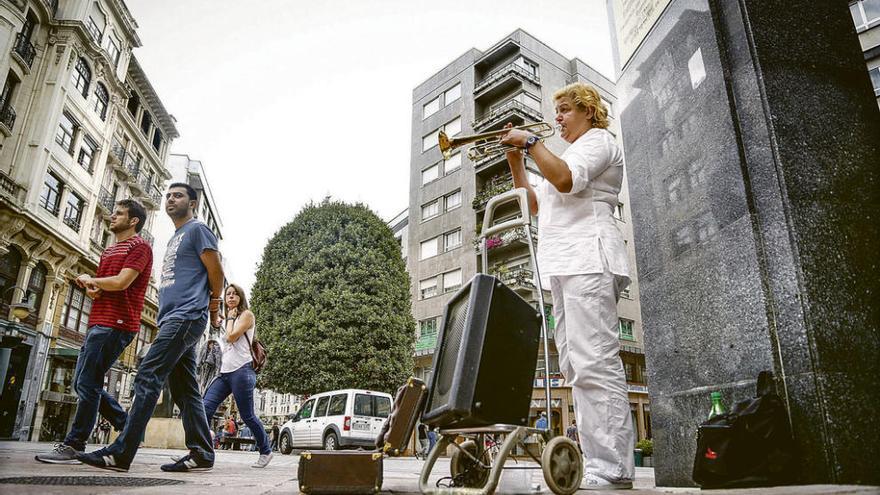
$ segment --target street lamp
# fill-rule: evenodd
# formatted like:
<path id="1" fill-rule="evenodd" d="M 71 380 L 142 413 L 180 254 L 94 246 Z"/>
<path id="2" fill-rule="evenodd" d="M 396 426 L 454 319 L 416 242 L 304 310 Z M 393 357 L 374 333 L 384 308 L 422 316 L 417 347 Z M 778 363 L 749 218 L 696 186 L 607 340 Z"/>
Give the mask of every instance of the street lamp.
<path id="1" fill-rule="evenodd" d="M 21 320 L 26 319 L 34 310 L 34 308 L 24 302 L 18 302 L 20 303 L 11 304 L 10 307 L 13 315 L 16 319 Z M 26 297 L 27 293 L 25 290 L 17 286 L 11 286 L 4 291 L 1 299 L 5 298 L 6 294 L 10 291 L 18 289 Z"/>

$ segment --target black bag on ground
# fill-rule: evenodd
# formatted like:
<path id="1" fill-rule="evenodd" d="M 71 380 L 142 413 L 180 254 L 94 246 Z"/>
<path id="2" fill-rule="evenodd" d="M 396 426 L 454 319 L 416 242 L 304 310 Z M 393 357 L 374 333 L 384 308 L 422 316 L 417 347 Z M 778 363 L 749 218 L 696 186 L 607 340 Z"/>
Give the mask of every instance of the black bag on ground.
<path id="1" fill-rule="evenodd" d="M 698 429 L 697 444 L 692 476 L 694 481 L 704 488 L 726 488 L 783 485 L 793 482 L 794 445 L 784 403 L 773 390 L 773 379 L 770 371 L 762 371 L 759 375 L 756 388 L 756 397 L 739 402 L 727 413 L 715 416 L 701 424 Z"/>

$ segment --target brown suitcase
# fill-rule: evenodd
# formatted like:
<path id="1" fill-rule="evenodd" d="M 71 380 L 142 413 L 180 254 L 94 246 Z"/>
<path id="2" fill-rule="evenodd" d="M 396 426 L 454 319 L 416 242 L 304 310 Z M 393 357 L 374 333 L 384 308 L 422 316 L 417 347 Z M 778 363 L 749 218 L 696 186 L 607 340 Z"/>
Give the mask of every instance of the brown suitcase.
<path id="1" fill-rule="evenodd" d="M 380 492 L 383 476 L 383 453 L 375 451 L 316 451 L 312 452 L 303 452 L 300 456 L 298 471 L 298 479 L 300 491 L 305 494 L 313 495 L 332 494 L 374 494 Z"/>
<path id="2" fill-rule="evenodd" d="M 415 424 L 424 406 L 427 395 L 427 388 L 421 380 L 411 377 L 407 383 L 398 389 L 391 411 L 377 439 L 377 449 L 373 451 L 325 451 L 303 452 L 300 456 L 298 471 L 298 481 L 301 492 L 310 495 L 360 494 L 377 494 L 381 489 L 383 477 L 383 455 L 397 456 L 405 450 Z"/>

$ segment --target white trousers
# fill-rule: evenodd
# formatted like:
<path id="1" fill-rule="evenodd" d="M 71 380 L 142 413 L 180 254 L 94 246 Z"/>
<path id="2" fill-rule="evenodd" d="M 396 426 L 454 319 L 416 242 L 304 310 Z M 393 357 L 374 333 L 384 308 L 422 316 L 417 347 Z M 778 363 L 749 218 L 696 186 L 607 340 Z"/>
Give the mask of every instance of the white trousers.
<path id="1" fill-rule="evenodd" d="M 614 276 L 606 269 L 605 273 L 550 277 L 555 320 L 555 340 L 559 355 L 560 370 L 566 379 L 566 384 L 571 386 L 581 447 L 585 457 L 584 470 L 610 481 L 628 481 L 634 479 L 634 437 L 625 374 L 619 353 L 617 301 L 619 295 Z"/>

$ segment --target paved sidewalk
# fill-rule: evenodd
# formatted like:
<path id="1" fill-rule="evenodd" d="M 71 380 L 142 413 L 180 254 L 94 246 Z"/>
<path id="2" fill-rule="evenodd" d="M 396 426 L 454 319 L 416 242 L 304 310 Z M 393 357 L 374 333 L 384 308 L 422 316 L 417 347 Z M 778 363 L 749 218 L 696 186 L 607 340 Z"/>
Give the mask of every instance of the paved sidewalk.
<path id="1" fill-rule="evenodd" d="M 257 452 L 218 451 L 214 470 L 206 473 L 175 474 L 161 472 L 159 466 L 170 461 L 169 456 L 182 454 L 182 450 L 141 449 L 128 473 L 109 472 L 81 465 L 50 465 L 34 461 L 34 455 L 52 448 L 52 444 L 28 442 L 0 442 L 0 494 L 59 494 L 68 495 L 91 494 L 164 494 L 175 493 L 221 495 L 293 494 L 298 492 L 297 476 L 298 456 L 276 454 L 271 464 L 263 470 L 249 467 L 257 458 Z M 423 462 L 412 458 L 392 458 L 385 461 L 383 493 L 418 494 L 418 481 Z M 743 490 L 722 490 L 710 492 L 724 495 L 757 494 L 786 495 L 841 494 L 880 494 L 880 488 L 876 487 L 812 485 L 808 486 Z M 533 484 L 538 484 L 543 494 L 548 495 L 540 470 L 528 471 L 507 471 L 512 474 L 509 479 L 503 478 L 500 493 L 527 492 Z M 16 477 L 89 477 L 101 483 L 117 482 L 113 485 L 97 486 L 44 485 L 10 484 L 1 480 Z M 652 493 L 697 493 L 697 488 L 655 488 L 653 468 L 637 468 L 635 490 L 607 492 L 634 495 Z M 448 461 L 440 459 L 431 478 L 432 483 L 448 473 Z M 181 484 L 158 486 L 144 486 L 145 483 L 172 482 Z M 528 481 L 521 477 L 526 473 L 532 477 Z M 136 486 L 119 486 L 124 483 L 130 483 Z"/>

